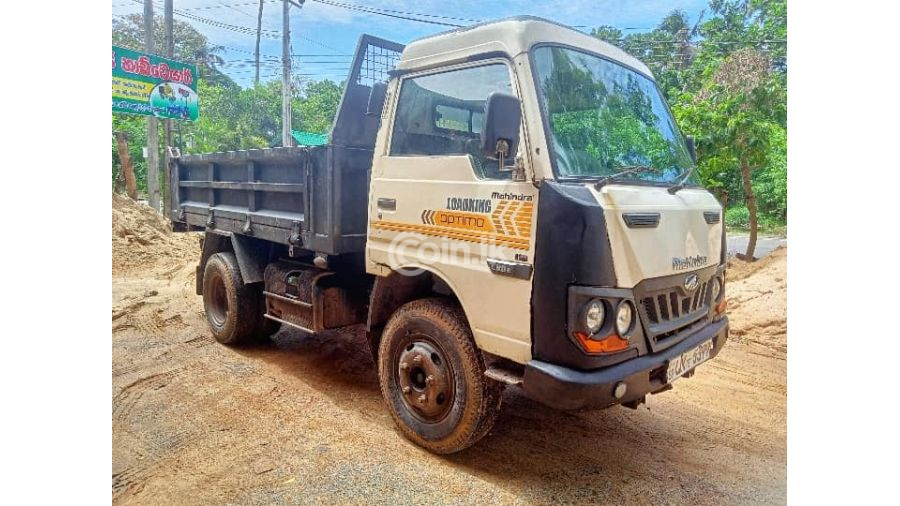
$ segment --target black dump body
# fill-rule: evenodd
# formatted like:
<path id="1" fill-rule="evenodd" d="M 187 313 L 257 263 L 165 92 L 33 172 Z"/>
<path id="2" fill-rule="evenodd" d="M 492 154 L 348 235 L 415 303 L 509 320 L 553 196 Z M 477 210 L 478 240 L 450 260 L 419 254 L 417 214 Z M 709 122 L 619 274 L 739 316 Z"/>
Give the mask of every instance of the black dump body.
<path id="1" fill-rule="evenodd" d="M 319 253 L 334 255 L 363 252 L 365 246 L 368 190 L 375 141 L 384 101 L 385 84 L 403 49 L 402 45 L 363 34 L 360 40 L 327 145 L 311 147 L 287 147 L 180 156 L 171 162 L 168 175 L 171 192 L 171 218 L 177 230 L 204 230 L 246 235 Z"/>

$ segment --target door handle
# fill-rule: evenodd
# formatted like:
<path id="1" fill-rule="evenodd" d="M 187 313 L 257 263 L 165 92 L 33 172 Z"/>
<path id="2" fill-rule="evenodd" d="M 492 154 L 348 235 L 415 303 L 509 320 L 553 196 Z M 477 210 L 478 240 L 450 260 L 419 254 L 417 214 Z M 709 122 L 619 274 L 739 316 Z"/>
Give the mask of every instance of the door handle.
<path id="1" fill-rule="evenodd" d="M 377 198 L 377 206 L 379 210 L 390 211 L 396 211 L 396 199 L 392 198 Z"/>

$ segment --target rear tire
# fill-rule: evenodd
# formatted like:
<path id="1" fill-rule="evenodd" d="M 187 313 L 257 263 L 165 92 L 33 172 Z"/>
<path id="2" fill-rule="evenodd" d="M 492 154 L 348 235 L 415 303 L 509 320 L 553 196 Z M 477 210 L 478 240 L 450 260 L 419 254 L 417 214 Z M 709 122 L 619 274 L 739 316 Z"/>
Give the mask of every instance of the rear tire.
<path id="1" fill-rule="evenodd" d="M 233 252 L 221 252 L 213 255 L 208 259 L 203 276 L 203 301 L 208 323 L 216 340 L 221 343 L 231 345 L 249 342 L 260 333 L 262 316 L 260 312 L 262 291 L 258 284 L 245 286 Z"/>
<path id="2" fill-rule="evenodd" d="M 413 442 L 433 452 L 443 454 L 455 453 L 469 447 L 485 436 L 495 423 L 501 403 L 502 385 L 484 376 L 485 367 L 483 358 L 476 347 L 462 309 L 454 302 L 446 299 L 430 298 L 407 303 L 393 314 L 385 327 L 379 347 L 378 361 L 381 392 L 392 416 L 403 434 Z"/>

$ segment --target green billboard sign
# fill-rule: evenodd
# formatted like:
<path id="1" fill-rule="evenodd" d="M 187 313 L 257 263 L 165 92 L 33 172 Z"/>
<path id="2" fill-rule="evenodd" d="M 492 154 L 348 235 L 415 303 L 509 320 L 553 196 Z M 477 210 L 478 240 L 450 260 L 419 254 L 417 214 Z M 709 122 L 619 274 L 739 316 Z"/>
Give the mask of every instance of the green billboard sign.
<path id="1" fill-rule="evenodd" d="M 197 73 L 196 66 L 115 46 L 112 46 L 112 111 L 116 112 L 154 116 L 161 118 L 196 120 L 199 116 L 199 107 L 197 89 Z"/>

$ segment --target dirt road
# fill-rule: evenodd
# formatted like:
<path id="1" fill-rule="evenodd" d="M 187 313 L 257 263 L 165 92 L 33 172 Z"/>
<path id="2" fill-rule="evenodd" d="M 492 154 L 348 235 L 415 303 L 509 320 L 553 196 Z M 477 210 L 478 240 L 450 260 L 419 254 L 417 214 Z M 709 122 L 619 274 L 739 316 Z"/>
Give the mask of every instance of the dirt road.
<path id="1" fill-rule="evenodd" d="M 674 390 L 649 398 L 649 406 L 634 411 L 619 407 L 597 412 L 566 413 L 550 410 L 508 388 L 499 420 L 489 436 L 467 451 L 446 458 L 429 454 L 401 438 L 381 402 L 375 370 L 361 328 L 313 336 L 282 330 L 270 344 L 249 348 L 229 348 L 216 344 L 208 332 L 199 297 L 193 294 L 198 237 L 169 234 L 139 207 L 113 197 L 112 409 L 113 433 L 112 498 L 116 504 L 427 503 L 619 503 L 662 504 L 784 503 L 786 499 L 786 341 L 784 335 L 784 248 L 753 267 L 736 266 L 728 290 L 735 336 L 716 359 L 699 367 L 694 378 L 679 380 Z"/>

